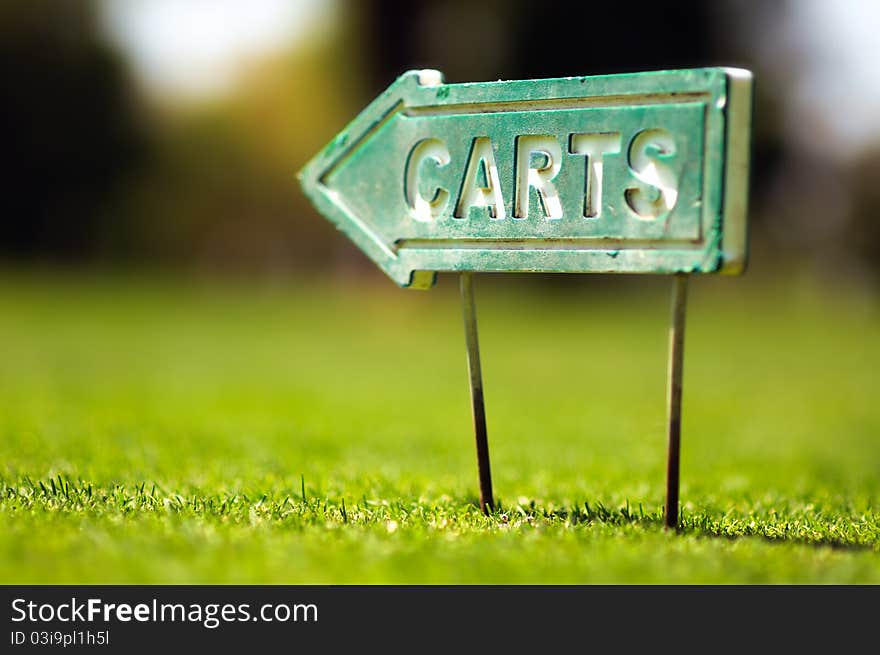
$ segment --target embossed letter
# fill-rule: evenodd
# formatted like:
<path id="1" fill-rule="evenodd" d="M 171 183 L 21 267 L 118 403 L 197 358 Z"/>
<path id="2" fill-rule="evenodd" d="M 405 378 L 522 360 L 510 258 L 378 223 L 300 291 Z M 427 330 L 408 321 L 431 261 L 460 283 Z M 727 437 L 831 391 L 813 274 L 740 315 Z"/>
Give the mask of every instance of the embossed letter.
<path id="1" fill-rule="evenodd" d="M 607 154 L 615 154 L 620 152 L 620 134 L 615 132 L 609 133 L 580 133 L 572 134 L 570 138 L 569 151 L 573 154 L 586 155 L 586 162 L 584 188 L 584 200 L 583 217 L 588 218 L 600 218 L 602 209 L 603 156 Z"/>
<path id="2" fill-rule="evenodd" d="M 419 170 L 424 160 L 432 160 L 438 166 L 446 166 L 450 161 L 450 155 L 445 145 L 439 138 L 427 138 L 421 140 L 414 145 L 407 159 L 404 177 L 404 190 L 406 201 L 413 219 L 420 222 L 429 222 L 441 215 L 448 202 L 449 192 L 442 187 L 437 187 L 430 200 L 421 194 L 418 189 L 418 180 Z"/>
<path id="3" fill-rule="evenodd" d="M 454 213 L 454 218 L 467 219 L 471 206 L 488 207 L 490 219 L 500 220 L 505 218 L 505 210 L 495 158 L 491 142 L 488 137 L 475 137 L 472 142 L 470 154 L 464 175 L 458 201 Z"/>
<path id="4" fill-rule="evenodd" d="M 677 200 L 678 192 L 678 181 L 675 172 L 665 163 L 677 153 L 673 137 L 667 130 L 658 128 L 640 131 L 633 139 L 628 150 L 629 166 L 634 177 L 651 189 L 636 187 L 626 188 L 625 195 L 627 204 L 638 218 L 648 220 L 659 218 L 672 210 Z"/>
<path id="5" fill-rule="evenodd" d="M 561 149 L 556 138 L 551 136 L 526 135 L 516 137 L 516 172 L 513 216 L 516 220 L 528 218 L 530 190 L 533 186 L 538 195 L 546 219 L 560 219 L 563 215 L 563 209 L 556 188 L 552 181 L 560 171 L 562 156 Z M 539 155 L 544 160 L 537 164 L 532 164 L 534 155 Z"/>

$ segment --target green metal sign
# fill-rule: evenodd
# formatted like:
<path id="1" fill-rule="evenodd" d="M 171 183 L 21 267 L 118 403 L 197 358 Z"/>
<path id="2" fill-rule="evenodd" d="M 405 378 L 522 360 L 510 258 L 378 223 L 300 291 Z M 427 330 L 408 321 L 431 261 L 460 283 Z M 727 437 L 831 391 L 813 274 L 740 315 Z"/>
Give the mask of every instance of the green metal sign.
<path id="1" fill-rule="evenodd" d="M 697 273 L 741 273 L 746 259 L 746 206 L 751 111 L 751 73 L 737 69 L 713 68 L 619 75 L 444 85 L 438 71 L 411 71 L 401 76 L 300 172 L 301 185 L 316 207 L 402 287 L 429 288 L 438 271 L 483 271 Z"/>

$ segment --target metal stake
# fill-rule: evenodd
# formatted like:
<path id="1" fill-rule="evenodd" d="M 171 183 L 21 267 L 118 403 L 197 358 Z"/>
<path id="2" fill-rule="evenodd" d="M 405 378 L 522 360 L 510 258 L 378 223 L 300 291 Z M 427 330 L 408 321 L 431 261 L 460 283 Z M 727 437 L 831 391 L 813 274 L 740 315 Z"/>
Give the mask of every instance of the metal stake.
<path id="1" fill-rule="evenodd" d="M 460 274 L 460 284 L 470 382 L 472 411 L 475 435 L 480 491 L 480 506 L 483 513 L 488 515 L 494 508 L 491 478 L 490 463 L 484 404 L 482 379 L 472 273 L 465 272 Z"/>
<path id="2" fill-rule="evenodd" d="M 672 302 L 672 321 L 670 329 L 667 402 L 668 436 L 667 487 L 666 491 L 665 522 L 667 528 L 674 528 L 678 527 L 679 501 L 680 459 L 681 413 L 684 342 L 688 275 L 678 274 L 674 276 Z"/>

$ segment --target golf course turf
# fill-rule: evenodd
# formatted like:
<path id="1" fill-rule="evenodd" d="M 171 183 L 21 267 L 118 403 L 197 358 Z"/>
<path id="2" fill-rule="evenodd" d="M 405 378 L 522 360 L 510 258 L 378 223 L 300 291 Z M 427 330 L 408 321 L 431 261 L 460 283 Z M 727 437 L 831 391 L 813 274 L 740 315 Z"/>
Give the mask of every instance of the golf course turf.
<path id="1" fill-rule="evenodd" d="M 525 276 L 478 276 L 476 289 L 496 509 L 490 518 L 480 514 L 461 315 L 454 277 L 445 275 L 431 292 L 402 291 L 372 272 L 366 280 L 255 282 L 7 271 L 0 278 L 0 583 L 880 583 L 880 300 L 794 278 L 695 279 L 690 286 L 684 373 L 681 534 L 664 530 L 662 516 L 665 467 L 665 382 L 670 281 L 656 278 L 581 278 L 548 287 Z"/>

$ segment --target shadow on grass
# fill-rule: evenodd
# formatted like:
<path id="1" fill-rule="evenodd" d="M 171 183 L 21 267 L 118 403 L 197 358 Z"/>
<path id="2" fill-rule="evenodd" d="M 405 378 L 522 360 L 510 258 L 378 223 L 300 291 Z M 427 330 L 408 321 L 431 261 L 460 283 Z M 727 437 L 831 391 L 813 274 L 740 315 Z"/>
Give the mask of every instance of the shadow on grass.
<path id="1" fill-rule="evenodd" d="M 772 521 L 763 516 L 747 515 L 736 516 L 701 514 L 689 515 L 682 512 L 676 534 L 733 541 L 748 538 L 759 538 L 771 543 L 802 545 L 848 551 L 880 551 L 880 526 L 869 526 L 879 536 L 871 541 L 854 534 L 851 538 L 835 534 L 847 529 L 853 530 L 865 522 L 843 518 L 836 521 L 824 521 L 816 517 L 775 515 Z M 665 530 L 664 510 L 645 511 L 641 503 L 634 507 L 628 502 L 622 507 L 610 508 L 599 502 L 587 502 L 580 506 L 557 509 L 542 508 L 533 502 L 526 506 L 518 505 L 506 507 L 501 503 L 492 515 L 493 520 L 505 522 L 520 519 L 529 519 L 568 523 L 572 525 L 586 525 L 595 524 L 624 527 L 629 526 L 657 530 Z"/>
<path id="2" fill-rule="evenodd" d="M 728 540 L 733 541 L 745 538 L 759 538 L 770 543 L 802 545 L 827 548 L 844 551 L 874 551 L 880 549 L 880 540 L 873 543 L 827 535 L 806 535 L 795 532 L 788 533 L 783 532 L 776 534 L 780 527 L 773 525 L 758 525 L 743 529 L 729 528 L 717 523 L 717 519 L 701 516 L 691 517 L 683 516 L 680 522 L 679 534 Z M 824 524 L 818 523 L 810 529 L 829 529 L 834 524 Z M 706 526 L 706 518 L 711 523 Z"/>

